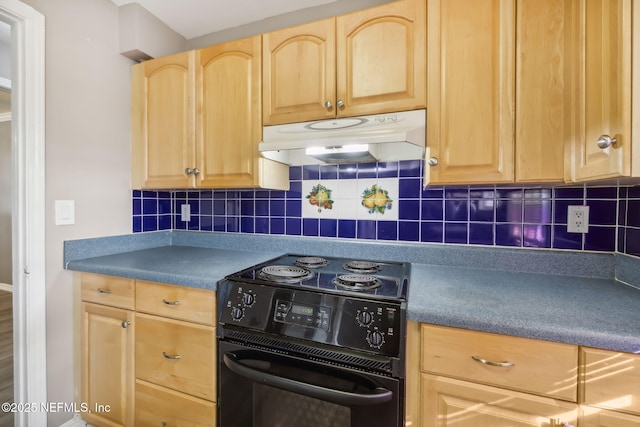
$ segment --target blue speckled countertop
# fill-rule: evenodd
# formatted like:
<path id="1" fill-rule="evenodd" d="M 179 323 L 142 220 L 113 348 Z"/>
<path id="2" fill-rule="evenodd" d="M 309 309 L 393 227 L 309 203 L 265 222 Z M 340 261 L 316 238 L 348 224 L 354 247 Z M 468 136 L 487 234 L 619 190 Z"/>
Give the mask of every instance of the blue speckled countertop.
<path id="1" fill-rule="evenodd" d="M 417 321 L 636 353 L 640 353 L 640 259 L 620 254 L 444 245 L 386 243 L 349 240 L 172 231 L 69 241 L 65 242 L 65 265 L 67 269 L 213 289 L 218 280 L 231 273 L 286 253 L 411 262 L 412 268 L 408 297 L 408 318 Z"/>

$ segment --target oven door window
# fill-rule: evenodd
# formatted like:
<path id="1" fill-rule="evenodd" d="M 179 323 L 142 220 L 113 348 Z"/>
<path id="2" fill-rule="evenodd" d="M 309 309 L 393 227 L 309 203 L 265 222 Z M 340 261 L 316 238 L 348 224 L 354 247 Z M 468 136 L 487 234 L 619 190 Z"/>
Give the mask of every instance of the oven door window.
<path id="1" fill-rule="evenodd" d="M 399 426 L 401 421 L 400 403 L 398 398 L 400 385 L 397 379 L 353 371 L 328 365 L 241 347 L 220 342 L 220 374 L 219 413 L 221 426 L 252 427 L 295 427 L 299 426 L 312 427 L 338 426 L 355 427 L 376 425 Z"/>
<path id="2" fill-rule="evenodd" d="M 254 383 L 253 392 L 253 427 L 296 426 L 313 426 L 322 427 L 351 426 L 351 409 L 347 407 L 268 386 Z"/>

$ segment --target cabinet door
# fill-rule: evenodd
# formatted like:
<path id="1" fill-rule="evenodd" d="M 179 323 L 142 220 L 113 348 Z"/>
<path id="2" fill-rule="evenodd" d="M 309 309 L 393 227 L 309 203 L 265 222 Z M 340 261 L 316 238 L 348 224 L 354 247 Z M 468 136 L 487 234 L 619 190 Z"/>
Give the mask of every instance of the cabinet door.
<path id="1" fill-rule="evenodd" d="M 252 187 L 257 184 L 259 171 L 258 166 L 258 145 L 262 137 L 261 93 L 261 36 L 256 36 L 197 50 L 196 55 L 197 108 L 196 139 L 197 161 L 199 172 L 197 176 L 197 185 L 203 187 L 229 188 Z"/>
<path id="2" fill-rule="evenodd" d="M 326 119 L 335 117 L 335 17 L 323 20 L 263 34 L 263 113 L 264 125 L 269 125 Z"/>
<path id="3" fill-rule="evenodd" d="M 426 0 L 403 0 L 392 2 L 376 7 L 336 17 L 336 42 L 337 90 L 338 116 L 349 116 L 380 113 L 424 108 L 426 104 L 426 23 Z M 344 107 L 340 107 L 340 101 L 344 102 Z"/>
<path id="4" fill-rule="evenodd" d="M 580 347 L 580 378 L 583 402 L 589 405 L 601 407 L 613 410 L 634 413 L 640 416 L 640 355 L 590 348 Z"/>
<path id="5" fill-rule="evenodd" d="M 573 2 L 572 21 L 572 61 L 568 64 L 575 81 L 571 96 L 572 114 L 569 125 L 569 148 L 566 180 L 581 181 L 631 175 L 631 167 L 631 0 L 577 0 Z M 616 144 L 604 149 L 599 148 L 597 142 L 603 134 L 618 139 Z"/>
<path id="6" fill-rule="evenodd" d="M 570 0 L 517 0 L 516 52 L 516 119 L 515 178 L 517 182 L 562 182 L 564 178 L 564 156 L 565 78 L 564 74 L 566 29 L 565 24 L 565 15 L 570 9 Z"/>
<path id="7" fill-rule="evenodd" d="M 132 188 L 183 188 L 194 187 L 193 176 L 185 173 L 185 168 L 195 168 L 194 131 L 193 126 L 195 113 L 194 104 L 193 52 L 186 52 L 144 62 L 133 66 L 132 78 Z"/>
<path id="8" fill-rule="evenodd" d="M 543 427 L 558 426 L 566 424 L 576 425 L 577 413 L 577 405 L 548 398 L 525 394 L 447 378 L 422 374 L 422 427 L 440 427 L 444 426 L 467 427 Z"/>
<path id="9" fill-rule="evenodd" d="M 429 0 L 428 5 L 428 63 L 427 149 L 434 165 L 425 168 L 425 184 L 496 183 L 513 182 L 514 124 L 514 106 L 515 0 L 457 0 L 453 1 Z"/>
<path id="10" fill-rule="evenodd" d="M 640 426 L 640 416 L 629 415 L 600 409 L 587 406 L 581 406 L 580 411 L 580 427 L 635 427 Z"/>
<path id="11" fill-rule="evenodd" d="M 96 425 L 105 426 L 133 426 L 134 412 L 133 402 L 134 394 L 134 318 L 132 311 L 89 303 L 82 303 L 82 402 L 86 403 L 91 411 L 81 414 L 84 420 Z"/>

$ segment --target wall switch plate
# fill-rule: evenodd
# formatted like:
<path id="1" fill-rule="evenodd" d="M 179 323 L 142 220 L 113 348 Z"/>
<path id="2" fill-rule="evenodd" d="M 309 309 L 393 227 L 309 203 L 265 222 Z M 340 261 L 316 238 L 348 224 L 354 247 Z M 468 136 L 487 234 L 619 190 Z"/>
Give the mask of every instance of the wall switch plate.
<path id="1" fill-rule="evenodd" d="M 185 204 L 181 205 L 181 221 L 185 222 L 189 222 L 190 220 L 190 205 L 188 204 Z"/>
<path id="2" fill-rule="evenodd" d="M 567 231 L 571 233 L 588 233 L 589 219 L 589 206 L 568 206 Z"/>
<path id="3" fill-rule="evenodd" d="M 75 200 L 55 200 L 55 225 L 71 225 L 75 224 Z"/>

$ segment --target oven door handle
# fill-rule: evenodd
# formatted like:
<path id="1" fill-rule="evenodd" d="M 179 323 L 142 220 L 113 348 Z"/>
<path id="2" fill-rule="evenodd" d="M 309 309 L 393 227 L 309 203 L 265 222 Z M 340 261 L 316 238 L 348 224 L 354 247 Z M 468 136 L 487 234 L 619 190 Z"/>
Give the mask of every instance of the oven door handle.
<path id="1" fill-rule="evenodd" d="M 285 378 L 248 367 L 238 362 L 236 354 L 228 352 L 223 355 L 223 362 L 232 372 L 256 382 L 272 386 L 296 393 L 323 400 L 345 405 L 357 405 L 364 406 L 381 404 L 390 401 L 393 397 L 393 392 L 382 387 L 377 387 L 372 390 L 372 393 L 355 393 L 332 389 L 291 379 Z"/>

